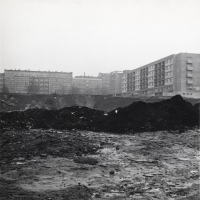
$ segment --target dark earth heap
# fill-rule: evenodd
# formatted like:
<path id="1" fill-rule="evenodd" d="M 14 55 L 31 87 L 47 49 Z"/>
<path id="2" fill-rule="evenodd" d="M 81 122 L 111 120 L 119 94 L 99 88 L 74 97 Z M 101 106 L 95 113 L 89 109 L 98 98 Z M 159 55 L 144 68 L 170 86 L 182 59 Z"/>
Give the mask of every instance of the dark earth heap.
<path id="1" fill-rule="evenodd" d="M 16 129 L 20 130 L 25 129 L 47 129 L 74 130 L 72 129 L 81 130 L 100 131 L 118 133 L 130 133 L 150 131 L 171 130 L 180 130 L 182 131 L 188 128 L 198 127 L 199 123 L 199 111 L 198 106 L 194 106 L 190 103 L 186 101 L 178 94 L 170 99 L 155 103 L 135 102 L 128 106 L 123 108 L 118 108 L 107 113 L 103 111 L 91 109 L 90 108 L 77 106 L 68 107 L 58 110 L 34 109 L 29 109 L 25 111 L 4 112 L 0 113 L 0 129 L 7 130 L 11 130 Z"/>

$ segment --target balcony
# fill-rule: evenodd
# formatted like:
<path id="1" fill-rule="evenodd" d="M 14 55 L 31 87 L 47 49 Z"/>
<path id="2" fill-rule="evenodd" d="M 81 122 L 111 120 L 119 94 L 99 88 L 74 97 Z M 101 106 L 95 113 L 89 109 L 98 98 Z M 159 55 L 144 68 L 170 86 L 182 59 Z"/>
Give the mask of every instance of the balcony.
<path id="1" fill-rule="evenodd" d="M 187 78 L 192 78 L 193 76 L 193 74 L 191 74 L 187 73 Z"/>
<path id="2" fill-rule="evenodd" d="M 194 70 L 193 69 L 193 67 L 191 66 L 187 66 L 187 70 L 190 71 Z"/>
<path id="3" fill-rule="evenodd" d="M 193 84 L 193 80 L 187 80 L 187 84 Z"/>

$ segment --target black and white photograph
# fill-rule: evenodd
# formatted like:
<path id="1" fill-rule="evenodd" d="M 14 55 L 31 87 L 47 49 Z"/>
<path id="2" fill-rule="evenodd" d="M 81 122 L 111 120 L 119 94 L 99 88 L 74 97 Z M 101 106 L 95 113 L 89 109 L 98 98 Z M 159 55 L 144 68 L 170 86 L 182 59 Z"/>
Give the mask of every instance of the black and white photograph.
<path id="1" fill-rule="evenodd" d="M 200 200 L 200 0 L 0 0 L 0 200 Z"/>

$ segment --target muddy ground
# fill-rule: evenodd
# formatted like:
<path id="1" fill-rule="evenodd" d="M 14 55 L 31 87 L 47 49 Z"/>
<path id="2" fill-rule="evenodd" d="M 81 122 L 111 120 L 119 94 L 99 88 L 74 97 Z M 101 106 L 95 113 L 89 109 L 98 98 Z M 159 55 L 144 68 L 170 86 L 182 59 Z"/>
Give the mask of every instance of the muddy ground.
<path id="1" fill-rule="evenodd" d="M 103 133 L 104 132 L 97 133 L 86 131 L 29 130 L 21 131 L 6 131 L 1 133 L 0 142 L 0 200 L 25 200 L 46 199 L 71 200 L 75 199 L 80 200 L 101 199 L 112 200 L 116 199 L 145 200 L 184 200 L 188 199 L 195 200 L 199 199 L 199 162 L 200 158 L 199 145 L 199 141 L 200 131 L 196 129 L 181 133 L 174 131 L 170 133 L 166 131 L 137 133 L 133 135 L 123 135 Z"/>

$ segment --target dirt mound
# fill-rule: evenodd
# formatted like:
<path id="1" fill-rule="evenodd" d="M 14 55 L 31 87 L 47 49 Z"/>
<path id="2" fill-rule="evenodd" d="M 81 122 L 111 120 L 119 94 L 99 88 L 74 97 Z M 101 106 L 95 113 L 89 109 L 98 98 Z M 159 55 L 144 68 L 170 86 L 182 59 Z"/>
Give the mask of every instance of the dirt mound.
<path id="1" fill-rule="evenodd" d="M 107 120 L 103 125 L 102 123 L 103 129 L 107 129 L 107 131 L 121 132 L 124 130 L 129 130 L 138 132 L 147 131 L 168 130 L 172 129 L 170 130 L 185 129 L 183 128 L 198 126 L 199 120 L 199 114 L 196 108 L 189 103 L 184 100 L 180 95 L 178 95 L 171 98 L 172 99 L 165 100 L 161 102 L 151 103 L 145 103 L 140 101 L 132 104 L 129 106 L 124 108 L 120 108 L 112 111 L 108 113 Z"/>
<path id="2" fill-rule="evenodd" d="M 8 113 L 0 113 L 0 129 L 21 129 L 40 128 L 47 129 L 51 128 L 56 129 L 65 129 L 70 130 L 74 129 L 81 130 L 103 131 L 120 133 L 129 132 L 157 131 L 162 130 L 176 130 L 194 127 L 199 125 L 199 114 L 198 109 L 188 102 L 183 99 L 179 94 L 170 99 L 155 103 L 135 102 L 128 106 L 123 108 L 119 108 L 110 112 L 106 113 L 102 111 L 92 109 L 85 107 L 74 106 L 65 108 L 58 110 L 31 109 L 21 112 L 17 111 Z"/>
<path id="3" fill-rule="evenodd" d="M 102 118 L 104 113 L 103 111 L 100 111 L 92 109 L 86 107 L 72 106 L 73 107 L 68 107 L 58 110 L 35 109 L 31 109 L 24 111 L 16 111 L 8 113 L 1 113 L 0 116 L 0 128 L 3 129 L 24 129 L 35 128 L 33 129 L 39 128 L 48 129 L 52 128 L 57 129 L 65 129 L 70 130 L 75 129 L 84 130 L 88 130 L 88 128 L 92 127 L 92 126 L 94 119 L 97 124 L 98 120 Z"/>
<path id="4" fill-rule="evenodd" d="M 193 106 L 196 108 L 199 112 L 200 110 L 200 103 L 198 103 Z"/>

